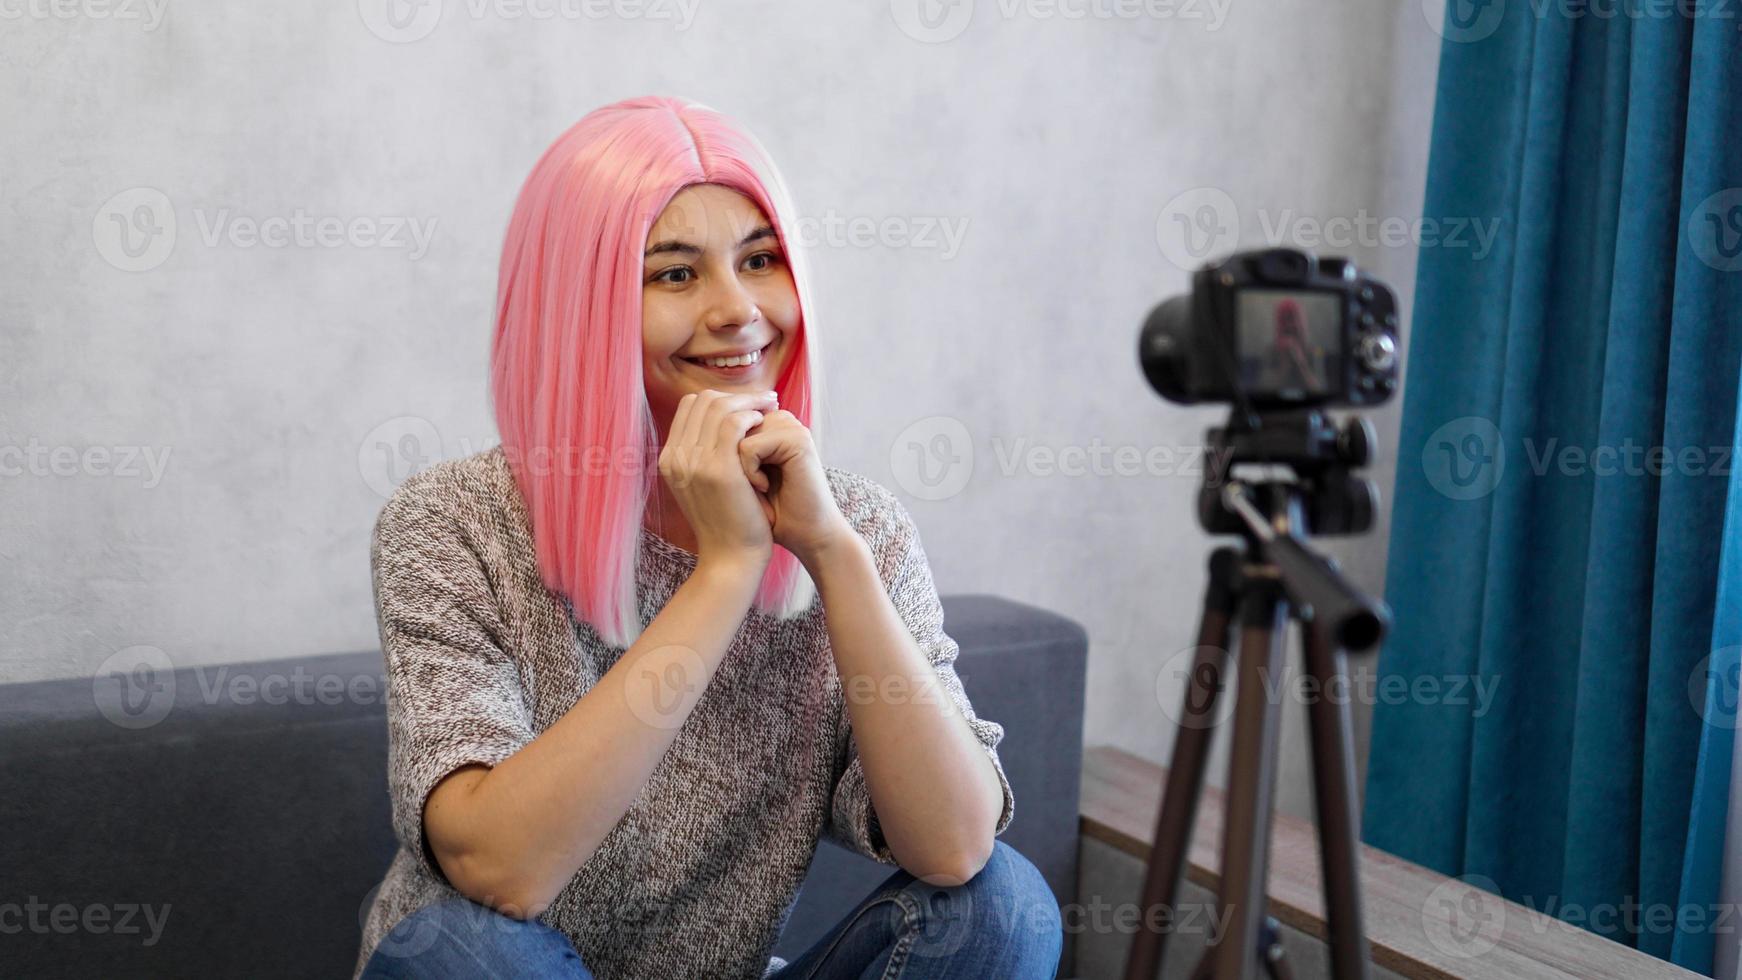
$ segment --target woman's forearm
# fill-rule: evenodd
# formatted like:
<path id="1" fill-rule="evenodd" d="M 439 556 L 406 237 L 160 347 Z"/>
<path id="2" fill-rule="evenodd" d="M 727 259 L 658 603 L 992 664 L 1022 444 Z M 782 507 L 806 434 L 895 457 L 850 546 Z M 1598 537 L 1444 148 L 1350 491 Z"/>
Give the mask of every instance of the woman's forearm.
<path id="1" fill-rule="evenodd" d="M 435 815 L 436 794 L 425 812 L 426 834 L 437 824 L 446 831 L 440 850 L 432 832 L 431 845 L 456 888 L 509 914 L 528 918 L 541 912 L 581 868 L 628 809 L 674 741 L 680 728 L 707 688 L 748 611 L 763 571 L 752 563 L 702 561 L 622 657 L 561 719 L 495 768 L 480 771 L 457 805 L 441 804 L 457 812 Z"/>
<path id="2" fill-rule="evenodd" d="M 935 671 L 894 608 L 863 539 L 853 536 L 811 560 L 865 778 L 887 845 L 902 867 L 923 880 L 949 885 L 958 884 L 976 874 L 992 850 L 993 830 L 1003 804 L 1002 786 L 986 752 L 937 679 Z"/>

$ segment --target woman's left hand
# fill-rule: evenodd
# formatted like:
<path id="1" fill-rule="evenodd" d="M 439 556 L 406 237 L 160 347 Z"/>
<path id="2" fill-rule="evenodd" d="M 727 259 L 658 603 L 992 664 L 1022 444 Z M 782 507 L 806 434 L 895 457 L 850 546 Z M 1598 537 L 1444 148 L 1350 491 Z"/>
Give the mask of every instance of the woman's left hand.
<path id="1" fill-rule="evenodd" d="M 739 454 L 770 523 L 774 543 L 788 549 L 809 569 L 821 551 L 856 534 L 838 508 L 808 429 L 791 413 L 783 409 L 769 413 L 739 442 Z"/>

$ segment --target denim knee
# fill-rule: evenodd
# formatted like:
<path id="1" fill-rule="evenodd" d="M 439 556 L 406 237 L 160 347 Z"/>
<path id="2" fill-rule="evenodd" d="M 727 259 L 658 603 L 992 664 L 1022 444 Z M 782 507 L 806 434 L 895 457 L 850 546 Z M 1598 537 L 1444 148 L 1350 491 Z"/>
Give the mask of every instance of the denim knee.
<path id="1" fill-rule="evenodd" d="M 965 883 L 950 888 L 912 880 L 896 900 L 917 927 L 919 935 L 913 953 L 920 957 L 958 955 L 971 945 L 998 948 L 1022 963 L 1056 964 L 1064 940 L 1058 903 L 1040 871 L 1022 854 L 1001 841 L 994 841 L 994 850 L 981 870 Z"/>
<path id="2" fill-rule="evenodd" d="M 461 897 L 434 903 L 405 916 L 381 941 L 369 960 L 364 976 L 368 980 L 408 977 L 449 978 L 489 976 L 559 977 L 580 980 L 594 980 L 566 935 L 539 921 L 515 919 Z"/>
<path id="3" fill-rule="evenodd" d="M 977 929 L 995 931 L 1062 934 L 1062 923 L 1056 898 L 1039 869 L 1021 853 L 1002 841 L 995 840 L 992 854 L 979 872 L 961 887 L 975 897 L 973 917 Z"/>

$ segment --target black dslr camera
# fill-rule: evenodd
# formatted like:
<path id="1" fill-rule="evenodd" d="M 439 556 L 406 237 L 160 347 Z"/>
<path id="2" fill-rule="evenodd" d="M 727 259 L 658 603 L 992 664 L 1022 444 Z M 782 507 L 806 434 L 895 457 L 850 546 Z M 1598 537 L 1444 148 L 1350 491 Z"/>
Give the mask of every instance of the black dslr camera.
<path id="1" fill-rule="evenodd" d="M 1327 405 L 1370 406 L 1384 402 L 1396 391 L 1398 369 L 1396 300 L 1388 286 L 1361 273 L 1352 262 L 1339 258 L 1321 258 L 1293 249 L 1277 248 L 1238 253 L 1194 273 L 1191 293 L 1164 301 L 1149 314 L 1140 334 L 1139 355 L 1143 371 L 1156 392 L 1175 403 L 1232 402 L 1259 411 Z"/>

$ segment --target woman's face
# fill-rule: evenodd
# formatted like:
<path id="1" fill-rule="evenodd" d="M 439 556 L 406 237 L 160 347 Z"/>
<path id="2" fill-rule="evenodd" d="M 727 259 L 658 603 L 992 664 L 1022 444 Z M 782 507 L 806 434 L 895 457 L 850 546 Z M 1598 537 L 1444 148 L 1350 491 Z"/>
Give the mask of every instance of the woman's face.
<path id="1" fill-rule="evenodd" d="M 735 392 L 774 390 L 799 330 L 799 305 L 795 286 L 783 249 L 770 223 L 753 201 L 732 189 L 711 183 L 686 187 L 674 197 L 651 228 L 644 258 L 643 297 L 643 356 L 646 393 L 663 442 L 678 403 L 685 394 L 711 389 Z M 746 354 L 756 359 L 746 366 L 722 368 L 701 363 L 701 358 Z"/>

